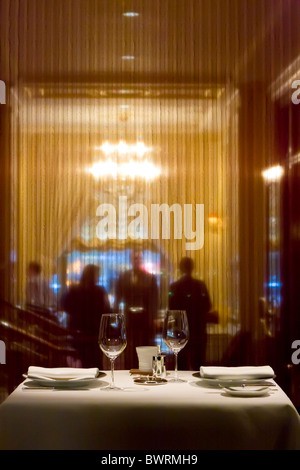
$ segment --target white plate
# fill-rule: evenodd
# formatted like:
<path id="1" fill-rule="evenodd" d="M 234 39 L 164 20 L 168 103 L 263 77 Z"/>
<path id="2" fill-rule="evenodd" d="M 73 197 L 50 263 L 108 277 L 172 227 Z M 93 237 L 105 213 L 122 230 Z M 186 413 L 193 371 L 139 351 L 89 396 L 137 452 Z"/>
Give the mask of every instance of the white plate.
<path id="1" fill-rule="evenodd" d="M 219 381 L 218 381 L 215 379 L 209 379 L 201 377 L 200 378 L 200 383 L 204 385 L 205 386 L 207 386 L 215 388 L 219 388 Z"/>
<path id="2" fill-rule="evenodd" d="M 253 380 L 257 381 L 266 380 L 270 380 L 275 379 L 275 376 L 270 377 L 270 376 L 259 377 L 255 377 L 247 375 L 247 374 L 243 376 L 233 375 L 232 376 L 228 375 L 221 375 L 217 377 L 203 377 L 199 374 L 200 377 L 209 380 L 233 380 L 238 381 Z"/>
<path id="3" fill-rule="evenodd" d="M 254 384 L 256 385 L 258 384 L 262 386 L 264 385 L 269 386 L 275 386 L 275 385 L 270 378 L 257 379 L 237 378 L 231 379 L 233 378 L 210 378 L 200 377 L 202 382 L 207 385 L 216 386 L 220 385 L 225 386 L 238 386 L 243 384 L 248 385 Z"/>
<path id="4" fill-rule="evenodd" d="M 38 376 L 31 376 L 23 375 L 26 379 L 23 385 L 30 387 L 38 387 L 63 388 L 67 388 L 69 387 L 74 388 L 87 386 L 91 384 L 95 384 L 99 378 L 104 376 L 107 374 L 100 372 L 97 378 L 91 377 L 83 377 L 67 379 L 54 379 L 46 377 Z"/>
<path id="5" fill-rule="evenodd" d="M 51 388 L 65 388 L 63 389 L 85 387 L 89 386 L 94 385 L 100 380 L 96 378 L 89 378 L 84 380 L 61 380 L 57 381 L 57 380 L 48 381 L 35 379 L 36 380 L 28 379 L 24 381 L 23 385 L 29 388 L 35 388 L 40 387 L 53 389 Z"/>
<path id="6" fill-rule="evenodd" d="M 226 379 L 221 379 L 217 382 L 221 385 L 219 386 L 230 387 L 236 387 L 244 385 L 247 386 L 253 386 L 264 387 L 262 386 L 270 387 L 274 387 L 277 385 L 270 379 L 232 379 L 224 380 Z"/>
<path id="7" fill-rule="evenodd" d="M 261 397 L 267 395 L 270 390 L 269 387 L 263 387 L 247 386 L 245 387 L 223 387 L 223 389 L 226 393 L 227 394 L 234 397 Z"/>

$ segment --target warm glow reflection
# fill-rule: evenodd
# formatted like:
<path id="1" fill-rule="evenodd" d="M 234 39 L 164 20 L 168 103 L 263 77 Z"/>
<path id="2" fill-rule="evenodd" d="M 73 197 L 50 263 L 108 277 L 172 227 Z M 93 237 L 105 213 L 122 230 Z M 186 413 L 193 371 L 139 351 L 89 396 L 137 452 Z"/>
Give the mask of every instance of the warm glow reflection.
<path id="1" fill-rule="evenodd" d="M 219 221 L 218 217 L 214 216 L 210 216 L 209 219 L 208 218 L 210 224 L 213 225 L 217 225 Z"/>
<path id="2" fill-rule="evenodd" d="M 128 11 L 129 12 L 125 12 L 124 11 L 123 16 L 128 17 L 138 17 L 139 15 L 139 13 L 138 12 Z"/>
<path id="3" fill-rule="evenodd" d="M 284 173 L 284 170 L 282 166 L 278 165 L 269 168 L 263 171 L 262 175 L 266 182 L 275 182 L 279 181 L 282 177 Z"/>
<path id="4" fill-rule="evenodd" d="M 222 218 L 220 217 L 216 214 L 213 213 L 209 215 L 208 220 L 209 223 L 211 227 L 217 229 L 222 227 Z"/>
<path id="5" fill-rule="evenodd" d="M 107 141 L 100 146 L 95 147 L 95 150 L 101 150 L 107 158 L 94 163 L 91 167 L 87 169 L 87 172 L 93 175 L 95 179 L 110 177 L 115 179 L 119 178 L 123 179 L 141 179 L 149 181 L 158 177 L 161 173 L 160 168 L 153 164 L 146 155 L 152 151 L 152 147 L 146 146 L 144 142 L 140 141 L 133 144 L 129 144 L 122 140 L 116 144 L 112 144 Z"/>
<path id="6" fill-rule="evenodd" d="M 78 274 L 80 274 L 83 268 L 82 263 L 79 261 L 75 261 L 71 266 L 72 272 Z"/>
<path id="7" fill-rule="evenodd" d="M 108 177 L 116 178 L 118 177 L 125 178 L 129 178 L 133 179 L 138 178 L 146 180 L 152 180 L 156 178 L 160 175 L 160 169 L 150 162 L 146 161 L 135 161 L 131 160 L 127 162 L 125 162 L 118 164 L 110 159 L 105 161 L 100 161 L 92 165 L 87 171 L 89 173 L 93 175 L 95 179 L 98 179 Z"/>
<path id="8" fill-rule="evenodd" d="M 107 156 L 116 153 L 119 155 L 129 155 L 127 154 L 136 155 L 139 157 L 143 157 L 147 153 L 151 152 L 153 148 L 145 146 L 144 142 L 138 142 L 134 144 L 128 144 L 122 140 L 117 144 L 111 144 L 107 141 L 99 147 L 95 147 L 96 150 L 100 150 Z"/>

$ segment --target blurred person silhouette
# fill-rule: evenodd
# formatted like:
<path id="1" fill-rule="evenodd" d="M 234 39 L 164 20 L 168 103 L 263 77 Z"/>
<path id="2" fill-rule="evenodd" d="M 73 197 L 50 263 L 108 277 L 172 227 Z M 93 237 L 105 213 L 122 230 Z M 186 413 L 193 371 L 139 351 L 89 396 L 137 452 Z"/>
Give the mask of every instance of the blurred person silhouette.
<path id="1" fill-rule="evenodd" d="M 127 346 L 124 353 L 125 369 L 137 368 L 138 363 L 136 351 L 136 346 L 142 346 L 155 345 L 155 321 L 157 316 L 158 300 L 158 289 L 155 276 L 144 270 L 142 266 L 142 253 L 138 251 L 133 251 L 131 255 L 131 261 L 132 269 L 122 272 L 116 284 L 116 308 L 124 313 L 126 318 Z"/>
<path id="2" fill-rule="evenodd" d="M 57 302 L 56 297 L 53 291 L 49 286 L 49 282 L 43 278 L 42 273 L 42 269 L 40 264 L 34 261 L 33 261 L 28 264 L 27 272 L 26 295 L 26 306 L 33 309 L 37 310 L 42 313 L 50 309 L 55 309 L 57 306 Z"/>
<path id="3" fill-rule="evenodd" d="M 94 367 L 96 363 L 101 360 L 100 350 L 98 344 L 98 338 L 100 322 L 102 314 L 111 312 L 110 305 L 106 291 L 102 286 L 97 285 L 100 273 L 100 267 L 91 264 L 86 266 L 83 270 L 79 284 L 70 287 L 68 291 L 62 296 L 61 303 L 61 308 L 69 314 L 69 327 L 74 333 L 74 346 L 78 354 L 76 365 L 83 367 Z"/>
<path id="4" fill-rule="evenodd" d="M 180 353 L 178 358 L 180 368 L 186 370 L 199 370 L 199 367 L 205 363 L 205 358 L 207 338 L 206 327 L 208 316 L 207 315 L 211 308 L 211 300 L 205 283 L 192 277 L 194 267 L 194 263 L 192 259 L 188 257 L 183 257 L 180 262 L 179 267 L 182 275 L 180 279 L 169 286 L 169 309 L 174 310 L 185 310 L 187 314 L 189 324 L 190 336 L 189 340 L 187 344 Z"/>

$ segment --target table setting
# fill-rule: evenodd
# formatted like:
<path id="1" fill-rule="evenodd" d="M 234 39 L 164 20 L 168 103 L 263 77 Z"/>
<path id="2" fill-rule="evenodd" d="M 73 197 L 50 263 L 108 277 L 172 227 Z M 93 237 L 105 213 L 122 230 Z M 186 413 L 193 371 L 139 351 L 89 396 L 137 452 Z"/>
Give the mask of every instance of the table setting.
<path id="1" fill-rule="evenodd" d="M 111 360 L 111 371 L 102 371 L 97 368 L 45 368 L 31 365 L 24 374 L 24 380 L 0 407 L 0 449 L 108 449 L 125 450 L 150 449 L 155 450 L 172 449 L 300 449 L 300 421 L 297 411 L 287 396 L 276 382 L 275 372 L 269 365 L 236 367 L 208 366 L 199 365 L 199 371 L 178 371 L 176 360 L 174 371 L 166 370 L 164 356 L 157 345 L 137 346 L 139 365 L 138 369 L 114 371 L 114 362 L 125 349 L 127 341 L 124 317 L 120 314 L 108 314 L 102 316 L 99 332 L 99 348 Z M 164 324 L 163 338 L 176 357 L 187 342 L 189 335 L 185 312 L 169 311 Z"/>
<path id="2" fill-rule="evenodd" d="M 103 372 L 100 372 L 99 368 L 90 368 L 86 369 L 78 368 L 46 368 L 34 366 L 29 366 L 27 374 L 22 374 L 25 379 L 22 386 L 22 390 L 30 390 L 55 389 L 68 390 L 87 389 L 99 386 L 99 378 L 107 375 Z"/>
<path id="3" fill-rule="evenodd" d="M 231 396 L 244 397 L 256 397 L 268 395 L 273 390 L 276 388 L 276 383 L 274 382 L 275 374 L 273 370 L 270 366 L 262 366 L 224 367 L 220 366 L 216 367 L 210 367 L 200 366 L 200 379 L 203 384 L 214 387 L 221 387 L 224 392 Z"/>

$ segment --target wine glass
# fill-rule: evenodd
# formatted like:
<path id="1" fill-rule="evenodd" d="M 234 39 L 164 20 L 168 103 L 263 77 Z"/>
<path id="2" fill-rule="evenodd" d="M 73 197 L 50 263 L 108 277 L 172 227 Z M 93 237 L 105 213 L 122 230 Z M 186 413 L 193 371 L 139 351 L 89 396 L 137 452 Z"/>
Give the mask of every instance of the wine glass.
<path id="1" fill-rule="evenodd" d="M 171 379 L 170 382 L 184 382 L 186 381 L 178 378 L 178 372 L 177 357 L 180 350 L 184 348 L 188 341 L 189 337 L 189 329 L 187 315 L 185 311 L 179 310 L 170 310 L 166 312 L 164 321 L 163 334 L 163 339 L 166 345 L 171 349 L 175 356 L 175 375 L 174 379 Z"/>
<path id="2" fill-rule="evenodd" d="M 103 314 L 101 318 L 100 326 L 99 331 L 99 338 L 98 343 L 103 353 L 110 359 L 111 363 L 111 382 L 109 386 L 100 390 L 122 390 L 115 386 L 114 379 L 114 362 L 117 357 L 123 352 L 127 344 L 126 336 L 125 323 L 124 315 L 117 313 L 112 313 L 110 314 Z"/>

